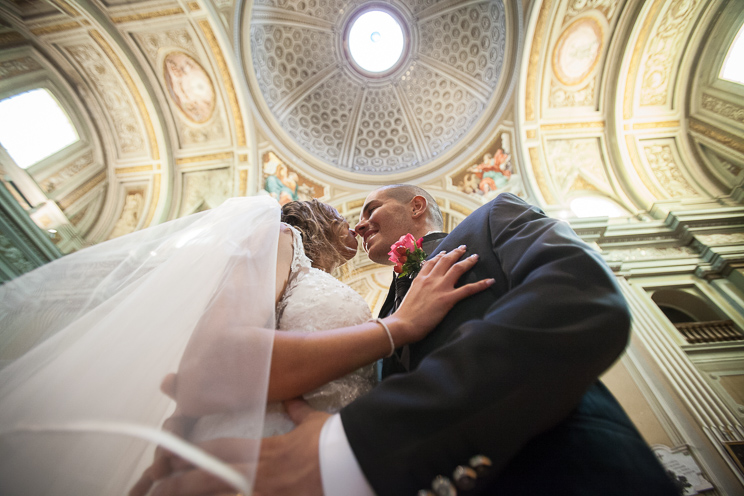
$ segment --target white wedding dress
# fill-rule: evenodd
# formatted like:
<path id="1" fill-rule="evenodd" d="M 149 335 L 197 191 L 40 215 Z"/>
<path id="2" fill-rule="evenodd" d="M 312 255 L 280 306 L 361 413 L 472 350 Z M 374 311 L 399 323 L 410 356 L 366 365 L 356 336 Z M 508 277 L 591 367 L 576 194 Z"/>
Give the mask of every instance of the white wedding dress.
<path id="1" fill-rule="evenodd" d="M 221 342 L 220 329 L 239 333 L 253 344 L 239 362 L 249 398 L 239 418 L 204 419 L 198 428 L 200 437 L 248 434 L 244 460 L 255 461 L 258 457 L 261 436 L 283 432 L 293 427 L 279 405 L 266 405 L 274 328 L 292 332 L 310 332 L 360 323 L 370 318 L 369 309 L 361 296 L 329 275 L 311 267 L 296 234 L 292 277 L 279 309 L 275 308 L 276 249 L 280 227 L 280 204 L 268 197 L 232 198 L 216 209 L 179 219 L 96 245 L 58 260 L 0 286 L 0 495 L 83 496 L 125 494 L 150 462 L 155 445 L 164 446 L 233 485 L 246 495 L 251 493 L 253 473 L 239 473 L 161 428 L 162 422 L 172 414 L 174 403 L 159 390 L 162 378 L 183 366 L 184 351 L 199 343 Z M 374 386 L 373 365 L 305 395 L 312 405 L 333 412 Z M 230 364 L 220 364 L 220 371 L 231 374 Z M 230 395 L 229 387 L 217 394 Z"/>
<path id="2" fill-rule="evenodd" d="M 276 308 L 277 330 L 288 332 L 314 332 L 356 325 L 368 321 L 371 317 L 371 312 L 365 300 L 355 291 L 329 274 L 311 266 L 311 260 L 305 255 L 300 233 L 293 226 L 287 226 L 293 231 L 293 255 L 287 287 Z M 371 390 L 377 382 L 375 364 L 371 364 L 334 381 L 302 396 L 313 408 L 334 414 L 355 399 Z M 245 437 L 255 430 L 241 413 L 209 415 L 199 420 L 190 437 L 195 442 L 221 437 Z M 268 403 L 263 429 L 263 437 L 285 434 L 295 427 L 281 403 Z"/>

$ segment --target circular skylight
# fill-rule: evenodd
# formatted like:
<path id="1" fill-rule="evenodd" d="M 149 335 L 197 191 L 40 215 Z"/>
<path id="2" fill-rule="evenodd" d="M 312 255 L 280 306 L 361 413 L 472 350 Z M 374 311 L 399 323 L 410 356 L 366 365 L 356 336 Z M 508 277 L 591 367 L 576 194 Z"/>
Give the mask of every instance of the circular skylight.
<path id="1" fill-rule="evenodd" d="M 353 22 L 348 35 L 348 45 L 350 54 L 358 66 L 371 73 L 381 73 L 393 67 L 401 58 L 405 44 L 403 31 L 398 21 L 388 12 L 376 10 L 378 11 L 369 11 L 361 15 Z"/>

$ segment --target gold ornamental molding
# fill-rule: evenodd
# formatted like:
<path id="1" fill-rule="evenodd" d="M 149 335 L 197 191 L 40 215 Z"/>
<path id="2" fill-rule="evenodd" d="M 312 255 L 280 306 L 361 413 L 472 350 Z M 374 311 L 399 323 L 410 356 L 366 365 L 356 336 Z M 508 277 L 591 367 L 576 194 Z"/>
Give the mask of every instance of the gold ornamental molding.
<path id="1" fill-rule="evenodd" d="M 30 30 L 33 35 L 40 36 L 55 33 L 68 31 L 76 29 L 82 26 L 89 26 L 90 22 L 84 19 L 82 20 L 63 23 L 35 28 Z"/>
<path id="2" fill-rule="evenodd" d="M 177 7 L 175 8 L 165 9 L 160 11 L 146 12 L 123 16 L 119 16 L 111 17 L 112 22 L 119 24 L 163 17 L 184 14 L 184 12 L 181 8 Z"/>
<path id="3" fill-rule="evenodd" d="M 146 165 L 144 166 L 138 166 L 128 167 L 116 168 L 114 172 L 117 175 L 130 174 L 134 173 L 151 172 L 153 171 L 153 165 Z"/>
<path id="4" fill-rule="evenodd" d="M 546 124 L 540 125 L 540 129 L 543 131 L 568 130 L 573 129 L 604 129 L 605 125 L 604 121 L 596 121 L 594 122 L 586 122 L 568 123 L 550 124 Z"/>
<path id="5" fill-rule="evenodd" d="M 106 180 L 106 171 L 101 171 L 88 181 L 68 195 L 58 201 L 59 207 L 63 210 L 65 210 L 90 191 L 95 187 L 102 183 Z"/>
<path id="6" fill-rule="evenodd" d="M 527 131 L 526 129 L 526 138 L 529 139 L 534 139 L 536 136 L 536 130 L 532 129 L 528 129 Z"/>
<path id="7" fill-rule="evenodd" d="M 12 31 L 13 32 L 0 33 L 0 47 L 17 44 L 26 41 L 25 37 L 19 33 Z"/>
<path id="8" fill-rule="evenodd" d="M 545 36 L 546 26 L 552 5 L 552 0 L 545 0 L 540 8 L 540 12 L 537 21 L 530 51 L 526 84 L 525 107 L 525 120 L 530 121 L 535 120 L 536 114 L 535 103 L 535 99 L 537 80 L 537 76 L 540 64 L 540 54 L 543 37 Z"/>
<path id="9" fill-rule="evenodd" d="M 196 2 L 189 2 L 188 5 L 189 10 L 192 11 L 197 11 L 201 9 L 200 5 Z"/>
<path id="10" fill-rule="evenodd" d="M 241 169 L 239 172 L 239 196 L 247 196 L 248 169 Z"/>
<path id="11" fill-rule="evenodd" d="M 152 191 L 151 200 L 147 217 L 144 227 L 150 226 L 156 210 L 158 204 L 160 192 L 161 174 L 154 174 L 152 182 Z"/>
<path id="12" fill-rule="evenodd" d="M 541 162 L 538 147 L 532 147 L 528 149 L 533 172 L 538 186 L 545 201 L 549 204 L 555 204 L 556 201 L 549 187 Z"/>
<path id="13" fill-rule="evenodd" d="M 660 129 L 661 128 L 677 128 L 681 124 L 679 120 L 672 120 L 668 121 L 655 122 L 641 123 L 635 123 L 632 125 L 632 129 L 635 130 Z"/>
<path id="14" fill-rule="evenodd" d="M 625 119 L 630 119 L 633 114 L 633 100 L 635 89 L 635 84 L 641 60 L 648 37 L 653 26 L 653 23 L 666 0 L 656 0 L 651 7 L 645 17 L 634 48 L 627 75 L 623 103 L 623 115 Z"/>
<path id="15" fill-rule="evenodd" d="M 232 78 L 223 54 L 217 41 L 213 31 L 208 21 L 202 19 L 199 24 L 214 55 L 227 95 L 230 108 L 232 113 L 236 131 L 237 144 L 242 147 L 246 146 L 246 135 L 236 92 L 234 87 Z"/>
<path id="16" fill-rule="evenodd" d="M 723 130 L 717 128 L 699 120 L 691 116 L 688 121 L 690 130 L 699 134 L 718 143 L 739 153 L 744 154 L 744 140 L 740 137 Z"/>
<path id="17" fill-rule="evenodd" d="M 159 152 L 159 148 L 152 123 L 144 101 L 135 83 L 118 56 L 108 43 L 99 32 L 92 29 L 89 33 L 113 63 L 133 96 L 141 114 L 146 129 L 152 152 L 152 157 L 155 161 L 160 159 Z"/>
<path id="18" fill-rule="evenodd" d="M 194 163 L 214 161 L 221 160 L 227 160 L 233 158 L 233 152 L 223 152 L 221 153 L 217 153 L 205 155 L 188 157 L 176 158 L 176 165 L 186 165 Z"/>

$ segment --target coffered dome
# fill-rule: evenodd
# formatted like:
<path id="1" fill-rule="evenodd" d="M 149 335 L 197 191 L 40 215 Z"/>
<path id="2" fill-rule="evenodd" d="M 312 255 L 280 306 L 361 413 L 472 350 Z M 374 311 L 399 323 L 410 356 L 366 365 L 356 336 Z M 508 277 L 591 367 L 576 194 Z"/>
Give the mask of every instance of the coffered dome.
<path id="1" fill-rule="evenodd" d="M 486 136 L 489 125 L 503 110 L 515 71 L 511 70 L 518 45 L 519 29 L 513 17 L 519 14 L 500 0 L 469 1 L 407 0 L 352 2 L 341 0 L 260 0 L 247 10 L 250 38 L 242 41 L 245 71 L 268 133 L 277 137 L 287 148 L 288 152 L 332 175 L 386 175 L 402 173 L 404 177 L 416 176 L 443 165 Z M 383 11 L 393 17 L 401 27 L 403 38 L 402 54 L 389 70 L 378 72 L 366 71 L 351 58 L 348 41 L 351 24 L 363 14 L 372 11 Z"/>

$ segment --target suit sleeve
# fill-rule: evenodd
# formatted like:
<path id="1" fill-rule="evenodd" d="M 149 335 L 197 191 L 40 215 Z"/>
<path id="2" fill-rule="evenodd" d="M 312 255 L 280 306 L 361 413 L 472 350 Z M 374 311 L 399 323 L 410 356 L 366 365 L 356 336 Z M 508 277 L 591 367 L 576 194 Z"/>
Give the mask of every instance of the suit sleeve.
<path id="1" fill-rule="evenodd" d="M 565 419 L 591 384 L 618 357 L 627 343 L 630 318 L 627 306 L 611 273 L 599 255 L 575 235 L 568 224 L 549 218 L 513 195 L 502 194 L 481 213 L 480 235 L 489 237 L 483 244 L 489 252 L 480 255 L 491 258 L 491 274 L 479 273 L 476 278 L 495 277 L 503 288 L 490 296 L 479 316 L 450 330 L 450 340 L 423 359 L 414 372 L 390 377 L 371 392 L 340 411 L 343 425 L 357 460 L 377 495 L 409 495 L 429 486 L 437 474 L 451 475 L 453 469 L 478 453 L 490 457 L 497 474 L 528 441 Z"/>

